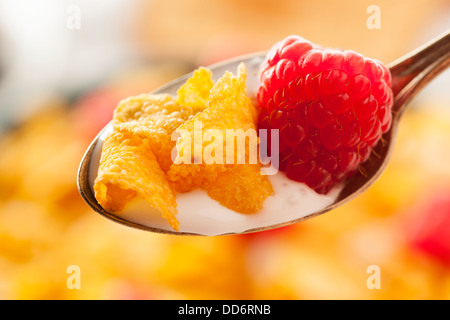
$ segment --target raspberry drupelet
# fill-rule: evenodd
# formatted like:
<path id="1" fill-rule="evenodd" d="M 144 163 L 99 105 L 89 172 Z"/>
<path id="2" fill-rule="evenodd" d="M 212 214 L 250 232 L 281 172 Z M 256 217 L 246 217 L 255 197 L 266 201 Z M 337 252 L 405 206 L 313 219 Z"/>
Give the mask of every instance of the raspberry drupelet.
<path id="1" fill-rule="evenodd" d="M 368 160 L 373 147 L 377 144 L 383 133 L 389 130 L 392 119 L 391 110 L 393 102 L 390 73 L 386 66 L 380 62 L 363 56 L 353 51 L 322 48 L 298 36 L 289 36 L 272 47 L 260 68 L 260 86 L 257 93 L 257 99 L 261 109 L 259 124 L 260 129 L 278 129 L 280 138 L 279 145 L 279 159 L 280 167 L 290 179 L 305 183 L 319 193 L 326 193 L 337 183 L 341 182 L 355 172 L 360 164 Z"/>

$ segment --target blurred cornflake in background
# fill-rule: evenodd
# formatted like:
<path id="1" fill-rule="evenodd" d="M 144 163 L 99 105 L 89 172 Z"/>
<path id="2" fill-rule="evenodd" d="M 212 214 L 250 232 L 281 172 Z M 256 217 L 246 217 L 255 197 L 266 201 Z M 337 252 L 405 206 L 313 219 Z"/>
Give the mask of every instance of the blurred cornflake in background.
<path id="1" fill-rule="evenodd" d="M 392 160 L 385 173 L 367 192 L 335 211 L 302 223 L 267 232 L 237 236 L 181 237 L 149 233 L 115 224 L 92 211 L 79 196 L 76 185 L 76 174 L 80 160 L 90 141 L 109 120 L 119 99 L 149 91 L 197 67 L 234 56 L 267 49 L 275 42 L 289 34 L 297 34 L 324 46 L 351 49 L 388 63 L 438 35 L 449 28 L 450 5 L 446 0 L 378 1 L 328 1 L 268 0 L 248 1 L 224 0 L 210 1 L 190 0 L 115 1 L 0 0 L 0 214 L 0 299 L 450 299 L 450 129 L 449 71 L 443 74 L 413 102 L 404 116 Z M 381 29 L 370 30 L 366 25 L 369 5 L 378 5 L 381 13 Z M 81 289 L 72 289 L 67 285 L 68 267 L 74 265 L 81 271 Z M 368 283 L 370 266 L 379 267 L 381 286 L 373 289 Z"/>

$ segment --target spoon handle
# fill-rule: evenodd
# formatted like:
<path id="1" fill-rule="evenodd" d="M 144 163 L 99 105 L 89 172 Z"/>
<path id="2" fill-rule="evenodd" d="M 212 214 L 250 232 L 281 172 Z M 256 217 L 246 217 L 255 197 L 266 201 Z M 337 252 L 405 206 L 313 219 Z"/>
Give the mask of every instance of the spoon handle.
<path id="1" fill-rule="evenodd" d="M 393 112 L 399 116 L 404 111 L 405 107 L 412 98 L 427 84 L 448 67 L 450 66 L 450 29 L 447 32 L 419 48 L 393 62 L 389 67 L 392 77 L 392 88 L 395 98 L 395 102 L 393 108 Z"/>

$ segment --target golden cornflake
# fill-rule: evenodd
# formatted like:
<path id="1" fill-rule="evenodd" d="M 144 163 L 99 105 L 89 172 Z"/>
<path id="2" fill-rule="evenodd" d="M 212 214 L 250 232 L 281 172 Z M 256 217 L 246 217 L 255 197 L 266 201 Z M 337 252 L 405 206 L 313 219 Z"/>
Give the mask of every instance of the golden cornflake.
<path id="1" fill-rule="evenodd" d="M 175 141 L 170 140 L 173 131 L 196 113 L 193 108 L 180 105 L 169 95 L 165 94 L 142 94 L 137 96 L 132 97 L 122 100 L 114 111 L 113 124 L 115 130 L 135 134 L 148 139 L 152 150 L 164 172 L 166 172 L 172 163 L 171 156 L 171 152 L 175 145 Z"/>
<path id="2" fill-rule="evenodd" d="M 216 179 L 208 184 L 206 188 L 207 193 L 211 198 L 216 200 L 224 206 L 237 212 L 246 214 L 259 212 L 262 209 L 264 200 L 274 192 L 272 186 L 266 175 L 261 175 L 261 166 L 258 164 L 235 164 L 232 168 L 218 175 Z"/>
<path id="3" fill-rule="evenodd" d="M 177 211 L 176 206 L 175 194 L 168 182 L 155 157 L 152 152 L 150 143 L 147 139 L 143 139 L 136 135 L 119 132 L 114 132 L 104 140 L 97 177 L 94 186 L 95 196 L 100 205 L 106 210 L 112 212 L 121 212 L 129 202 L 138 195 L 142 197 L 154 208 L 160 211 L 162 215 L 169 223 L 173 229 L 178 230 L 179 223 L 175 217 Z"/>
<path id="4" fill-rule="evenodd" d="M 254 163 L 245 162 L 239 165 L 237 161 L 242 156 L 249 158 L 245 155 L 239 154 L 239 151 L 234 144 L 232 158 L 227 151 L 227 143 L 226 139 L 228 130 L 241 130 L 241 132 L 253 132 L 256 136 L 257 110 L 247 95 L 245 66 L 241 64 L 238 70 L 238 77 L 227 71 L 223 77 L 218 80 L 211 90 L 206 109 L 199 113 L 175 130 L 181 135 L 176 144 L 177 155 L 167 174 L 169 180 L 177 192 L 187 192 L 196 188 L 206 189 L 211 197 L 229 208 L 242 213 L 256 212 L 260 209 L 265 198 L 273 192 L 272 187 L 266 176 L 261 175 L 259 160 Z M 217 160 L 212 163 L 202 158 L 213 143 L 220 146 L 223 152 Z M 244 152 L 249 150 L 257 144 L 257 140 L 245 138 L 245 147 Z M 211 130 L 217 133 L 213 139 L 198 139 L 199 134 L 203 137 L 204 132 L 211 132 Z M 255 183 L 259 183 L 263 191 L 251 187 Z M 186 158 L 186 151 L 192 151 Z M 222 140 L 217 144 L 218 137 Z M 200 133 L 198 127 L 201 123 Z M 226 194 L 230 191 L 234 194 Z M 195 151 L 200 149 L 200 153 Z"/>
<path id="5" fill-rule="evenodd" d="M 198 68 L 200 69 L 195 70 L 192 76 L 187 80 L 185 84 L 180 87 L 177 92 L 177 98 L 176 102 L 180 105 L 193 108 L 194 110 L 201 111 L 205 108 L 208 99 L 210 95 L 210 91 L 214 84 L 212 78 L 212 74 L 210 70 L 203 67 Z"/>
<path id="6" fill-rule="evenodd" d="M 178 230 L 175 192 L 187 192 L 197 188 L 205 189 L 210 197 L 216 200 L 226 207 L 241 213 L 253 213 L 261 210 L 263 201 L 274 191 L 267 177 L 261 174 L 261 166 L 257 156 L 252 163 L 246 151 L 257 150 L 258 145 L 257 126 L 257 110 L 247 95 L 245 66 L 241 64 L 238 69 L 238 75 L 227 72 L 215 84 L 212 79 L 211 71 L 205 68 L 200 68 L 178 89 L 176 98 L 166 94 L 143 94 L 122 100 L 114 112 L 113 123 L 114 131 L 104 142 L 98 175 L 94 185 L 95 197 L 106 211 L 121 212 L 127 204 L 138 195 L 144 198 L 154 208 L 160 211 L 174 229 Z M 232 148 L 229 144 L 229 130 L 236 130 L 244 135 L 231 135 Z M 198 162 L 198 149 L 202 161 Z M 212 131 L 220 135 L 208 135 Z M 196 140 L 199 133 L 203 139 Z M 195 150 L 192 154 L 184 150 Z"/>

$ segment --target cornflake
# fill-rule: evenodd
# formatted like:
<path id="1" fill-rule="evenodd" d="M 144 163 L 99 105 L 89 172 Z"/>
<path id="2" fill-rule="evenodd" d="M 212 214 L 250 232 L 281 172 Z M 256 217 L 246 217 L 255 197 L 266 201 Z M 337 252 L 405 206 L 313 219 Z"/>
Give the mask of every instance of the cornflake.
<path id="1" fill-rule="evenodd" d="M 119 132 L 114 132 L 106 138 L 104 142 L 99 166 L 98 175 L 95 181 L 94 188 L 95 196 L 100 205 L 106 210 L 114 213 L 122 211 L 127 204 L 138 195 L 145 199 L 152 207 L 160 211 L 162 215 L 169 223 L 174 230 L 178 230 L 179 223 L 175 217 L 177 211 L 176 206 L 175 194 L 168 182 L 156 159 L 151 150 L 151 146 L 148 140 L 132 134 Z"/>
<path id="2" fill-rule="evenodd" d="M 251 150 L 258 151 L 257 122 L 258 112 L 247 95 L 245 66 L 241 64 L 238 69 L 238 75 L 227 72 L 214 84 L 211 71 L 205 68 L 198 68 L 192 75 L 178 90 L 176 98 L 166 94 L 143 94 L 122 100 L 115 110 L 112 123 L 114 131 L 104 142 L 97 178 L 94 187 L 96 199 L 105 210 L 119 214 L 136 196 L 142 197 L 166 219 L 174 230 L 178 231 L 179 223 L 176 217 L 176 192 L 188 192 L 198 188 L 204 189 L 209 196 L 228 208 L 240 213 L 254 213 L 260 211 L 264 200 L 274 192 L 267 176 L 261 174 L 261 165 L 257 156 L 255 160 L 246 153 Z M 209 155 L 204 161 L 198 161 L 196 152 L 188 153 L 190 149 L 200 151 L 200 156 Z M 232 135 L 229 141 L 229 130 L 235 130 L 245 135 L 240 137 Z M 195 140 L 197 133 L 207 139 Z M 208 137 L 212 131 L 216 134 Z M 201 129 L 196 128 L 200 122 Z"/>

